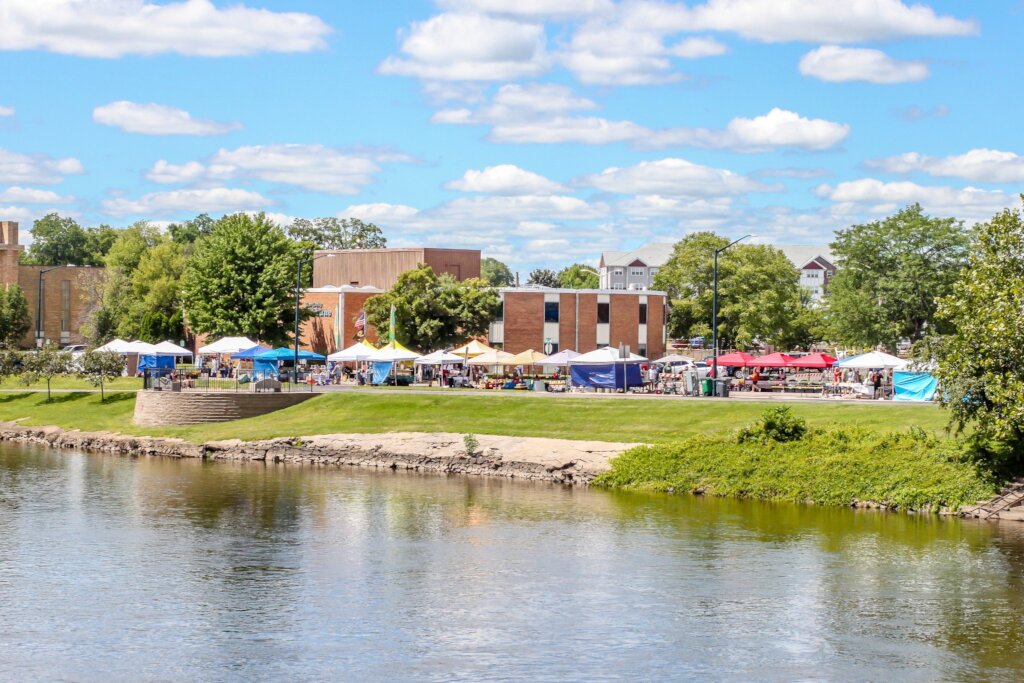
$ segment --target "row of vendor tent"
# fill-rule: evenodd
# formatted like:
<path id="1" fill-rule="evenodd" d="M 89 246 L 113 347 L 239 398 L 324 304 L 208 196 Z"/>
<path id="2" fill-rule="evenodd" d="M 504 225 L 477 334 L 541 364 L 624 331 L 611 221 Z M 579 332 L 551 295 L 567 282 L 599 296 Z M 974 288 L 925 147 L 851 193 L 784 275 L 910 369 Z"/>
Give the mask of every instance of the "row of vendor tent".
<path id="1" fill-rule="evenodd" d="M 137 356 L 136 372 L 141 372 L 148 368 L 169 368 L 173 369 L 177 358 L 191 358 L 193 355 L 191 351 L 168 340 L 156 344 L 152 344 L 138 340 L 129 342 L 121 339 L 115 339 L 95 349 L 98 351 L 116 353 L 126 356 Z"/>
<path id="2" fill-rule="evenodd" d="M 883 352 L 875 351 L 839 360 L 826 354 L 816 353 L 795 357 L 782 353 L 775 353 L 758 357 L 742 352 L 735 352 L 722 355 L 716 359 L 718 366 L 729 367 L 794 368 L 811 369 L 823 369 L 833 367 L 853 369 L 904 369 L 909 365 L 908 361 Z"/>

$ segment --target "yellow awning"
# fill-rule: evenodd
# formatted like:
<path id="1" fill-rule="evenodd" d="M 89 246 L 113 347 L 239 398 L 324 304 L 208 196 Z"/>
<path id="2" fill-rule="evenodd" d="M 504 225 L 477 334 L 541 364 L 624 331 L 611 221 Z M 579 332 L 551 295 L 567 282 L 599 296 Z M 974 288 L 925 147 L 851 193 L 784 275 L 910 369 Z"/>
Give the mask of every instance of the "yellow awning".
<path id="1" fill-rule="evenodd" d="M 532 349 L 529 349 L 502 361 L 502 365 L 513 366 L 524 365 L 522 366 L 538 365 L 539 361 L 545 358 L 545 354 L 536 351 Z"/>
<path id="2" fill-rule="evenodd" d="M 451 353 L 455 355 L 472 358 L 494 350 L 494 349 L 475 339 L 462 346 L 452 350 Z"/>

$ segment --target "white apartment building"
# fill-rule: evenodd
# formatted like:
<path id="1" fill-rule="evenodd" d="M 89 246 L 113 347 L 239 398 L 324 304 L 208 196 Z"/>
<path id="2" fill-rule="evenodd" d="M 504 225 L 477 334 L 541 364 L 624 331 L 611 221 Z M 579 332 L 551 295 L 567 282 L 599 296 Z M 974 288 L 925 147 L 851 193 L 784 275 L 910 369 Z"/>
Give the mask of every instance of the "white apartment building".
<path id="1" fill-rule="evenodd" d="M 631 251 L 602 252 L 599 267 L 600 288 L 610 290 L 643 290 L 652 289 L 655 275 L 671 256 L 674 244 L 669 243 L 652 243 Z M 823 298 L 825 286 L 836 271 L 831 252 L 827 246 L 780 246 L 779 248 L 800 272 L 800 284 L 810 292 L 814 301 L 819 301 Z"/>

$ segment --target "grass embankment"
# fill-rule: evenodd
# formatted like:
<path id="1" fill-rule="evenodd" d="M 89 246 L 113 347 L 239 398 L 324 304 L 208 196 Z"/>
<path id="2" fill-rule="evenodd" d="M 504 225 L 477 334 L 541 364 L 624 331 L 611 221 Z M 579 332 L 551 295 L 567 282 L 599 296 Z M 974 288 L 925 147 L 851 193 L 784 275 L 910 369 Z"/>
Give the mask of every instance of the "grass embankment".
<path id="1" fill-rule="evenodd" d="M 956 440 L 905 426 L 887 430 L 835 425 L 810 429 L 788 442 L 765 437 L 744 439 L 740 434 L 690 437 L 679 442 L 634 448 L 613 461 L 611 470 L 600 476 L 595 484 L 634 490 L 691 492 L 711 495 L 847 506 L 859 501 L 913 509 L 949 507 L 955 509 L 993 496 L 1002 479 L 986 466 L 973 461 Z"/>

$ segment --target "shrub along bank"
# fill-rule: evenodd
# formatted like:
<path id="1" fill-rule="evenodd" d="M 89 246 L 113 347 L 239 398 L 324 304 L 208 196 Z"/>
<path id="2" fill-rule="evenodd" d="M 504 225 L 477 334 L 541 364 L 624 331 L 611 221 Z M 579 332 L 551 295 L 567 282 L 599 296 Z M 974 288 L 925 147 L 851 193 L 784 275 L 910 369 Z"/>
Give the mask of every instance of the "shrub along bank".
<path id="1" fill-rule="evenodd" d="M 711 495 L 836 505 L 875 503 L 903 509 L 958 508 L 993 496 L 1000 483 L 1000 477 L 983 464 L 975 461 L 958 442 L 914 428 L 902 431 L 881 431 L 855 427 L 829 427 L 810 429 L 786 408 L 772 408 L 757 422 L 732 435 L 693 436 L 677 442 L 632 448 L 613 461 L 611 470 L 597 478 L 594 484 L 625 489 L 699 493 Z"/>

